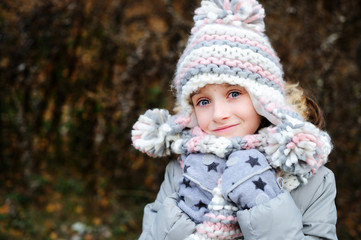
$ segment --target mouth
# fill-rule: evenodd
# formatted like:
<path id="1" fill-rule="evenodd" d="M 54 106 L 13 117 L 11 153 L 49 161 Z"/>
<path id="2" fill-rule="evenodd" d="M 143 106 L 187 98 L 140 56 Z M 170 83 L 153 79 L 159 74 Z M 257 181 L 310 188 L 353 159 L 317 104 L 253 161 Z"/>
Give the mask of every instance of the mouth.
<path id="1" fill-rule="evenodd" d="M 231 125 L 223 126 L 213 130 L 215 132 L 223 132 L 231 130 L 232 128 L 238 125 L 239 124 L 233 124 Z"/>

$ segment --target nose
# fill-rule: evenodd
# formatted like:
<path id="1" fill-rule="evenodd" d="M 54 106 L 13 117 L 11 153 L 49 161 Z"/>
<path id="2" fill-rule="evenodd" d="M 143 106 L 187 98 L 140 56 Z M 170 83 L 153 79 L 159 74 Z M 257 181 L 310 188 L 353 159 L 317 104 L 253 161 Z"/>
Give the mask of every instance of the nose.
<path id="1" fill-rule="evenodd" d="M 224 104 L 221 102 L 217 102 L 214 104 L 213 113 L 213 120 L 214 122 L 218 122 L 229 118 L 230 116 L 230 112 L 226 104 Z"/>

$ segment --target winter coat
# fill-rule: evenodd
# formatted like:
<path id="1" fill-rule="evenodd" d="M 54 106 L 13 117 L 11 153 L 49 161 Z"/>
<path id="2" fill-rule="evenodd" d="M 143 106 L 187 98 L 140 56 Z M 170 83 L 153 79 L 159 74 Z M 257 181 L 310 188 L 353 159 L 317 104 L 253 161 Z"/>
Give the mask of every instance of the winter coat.
<path id="1" fill-rule="evenodd" d="M 279 240 L 283 239 L 287 240 L 330 239 L 337 239 L 336 228 L 337 213 L 335 204 L 336 188 L 335 180 L 332 171 L 325 167 L 321 167 L 315 175 L 309 179 L 307 184 L 299 187 L 290 192 L 284 190 L 277 196 L 269 201 L 254 207 L 248 210 L 242 210 L 237 213 L 238 221 L 245 240 L 261 240 L 265 239 L 270 240 L 275 239 Z M 177 203 L 179 186 L 178 185 L 179 179 L 182 177 L 183 171 L 178 161 L 174 160 L 168 164 L 165 174 L 165 178 L 161 186 L 155 201 L 147 205 L 144 210 L 143 225 L 143 231 L 139 239 L 144 240 L 161 240 L 166 239 L 179 240 L 184 239 L 195 231 L 195 223 L 178 207 Z"/>

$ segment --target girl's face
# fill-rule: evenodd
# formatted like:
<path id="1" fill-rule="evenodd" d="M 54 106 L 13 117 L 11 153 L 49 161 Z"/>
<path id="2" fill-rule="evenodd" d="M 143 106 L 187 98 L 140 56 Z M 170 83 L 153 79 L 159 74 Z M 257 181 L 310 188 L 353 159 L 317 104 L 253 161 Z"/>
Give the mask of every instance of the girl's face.
<path id="1" fill-rule="evenodd" d="M 192 96 L 192 101 L 198 123 L 201 129 L 208 134 L 230 138 L 238 136 L 242 137 L 249 134 L 254 134 L 261 122 L 261 116 L 257 114 L 254 108 L 250 97 L 247 91 L 243 88 L 237 85 L 219 84 L 209 84 L 202 88 Z"/>

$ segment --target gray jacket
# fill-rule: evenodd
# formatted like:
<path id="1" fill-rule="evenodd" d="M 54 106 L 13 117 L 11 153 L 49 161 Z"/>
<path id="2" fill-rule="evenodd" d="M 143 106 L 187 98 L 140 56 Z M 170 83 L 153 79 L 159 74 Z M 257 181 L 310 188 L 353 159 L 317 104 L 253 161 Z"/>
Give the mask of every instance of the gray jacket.
<path id="1" fill-rule="evenodd" d="M 245 240 L 261 240 L 265 239 L 270 240 L 275 239 L 279 240 L 283 239 L 288 240 L 295 239 L 299 240 L 322 239 L 337 239 L 336 232 L 336 225 L 337 215 L 335 203 L 336 187 L 334 176 L 331 170 L 325 167 L 321 167 L 318 171 L 316 175 L 311 178 L 307 184 L 296 189 L 291 192 L 283 191 L 276 197 L 265 203 L 254 207 L 248 210 L 242 210 L 237 213 L 241 230 L 244 236 Z M 143 231 L 139 239 L 153 240 L 161 240 L 165 239 L 179 240 L 184 239 L 195 231 L 195 223 L 177 206 L 178 190 L 178 181 L 182 176 L 183 172 L 178 162 L 174 160 L 169 163 L 166 169 L 165 178 L 155 201 L 147 205 L 144 210 L 143 227 Z"/>

